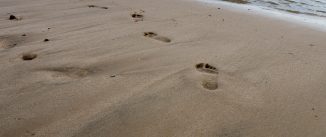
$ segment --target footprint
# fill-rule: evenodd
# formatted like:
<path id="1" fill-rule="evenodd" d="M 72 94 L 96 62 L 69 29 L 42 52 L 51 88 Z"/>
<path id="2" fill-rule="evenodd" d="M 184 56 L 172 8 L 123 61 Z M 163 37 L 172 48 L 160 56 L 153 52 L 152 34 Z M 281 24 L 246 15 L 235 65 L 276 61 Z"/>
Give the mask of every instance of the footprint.
<path id="1" fill-rule="evenodd" d="M 13 43 L 7 40 L 0 40 L 0 47 L 4 49 L 9 49 L 14 47 L 17 46 L 17 43 Z"/>
<path id="2" fill-rule="evenodd" d="M 218 85 L 217 78 L 218 71 L 216 67 L 213 66 L 208 64 L 209 63 L 200 63 L 195 66 L 197 70 L 197 71 L 202 72 L 204 72 L 205 75 L 202 75 L 201 82 L 202 87 L 208 90 L 214 90 L 218 89 Z M 215 75 L 210 75 L 212 74 L 214 74 Z M 209 75 L 207 75 L 208 73 Z"/>
<path id="3" fill-rule="evenodd" d="M 29 53 L 23 53 L 21 58 L 23 59 L 21 60 L 28 61 L 32 60 L 36 58 L 37 58 L 37 54 Z"/>
<path id="4" fill-rule="evenodd" d="M 196 65 L 196 69 L 199 71 L 207 73 L 216 74 L 218 74 L 218 69 L 215 67 L 207 63 L 200 63 Z"/>
<path id="5" fill-rule="evenodd" d="M 90 70 L 76 67 L 61 67 L 57 68 L 49 68 L 44 70 L 52 73 L 53 73 L 53 76 L 58 77 L 63 77 L 61 76 L 65 77 L 76 78 L 78 79 L 79 78 L 83 78 L 87 76 L 87 75 L 91 73 L 91 71 Z"/>
<path id="6" fill-rule="evenodd" d="M 159 41 L 167 43 L 171 42 L 171 39 L 167 38 L 168 37 L 161 36 L 153 32 L 145 32 L 144 31 L 143 36 L 151 38 Z"/>
<path id="7" fill-rule="evenodd" d="M 18 44 L 24 41 L 24 39 L 19 37 L 20 36 L 10 35 L 8 36 L 0 36 L 0 48 L 4 49 L 8 49 L 16 47 Z"/>
<path id="8" fill-rule="evenodd" d="M 61 84 L 68 83 L 73 81 L 80 80 L 94 73 L 95 71 L 92 69 L 87 68 L 71 67 L 66 67 L 62 66 L 64 67 L 50 67 L 46 68 L 36 69 L 33 73 L 34 76 L 38 77 L 38 81 L 49 83 Z"/>
<path id="9" fill-rule="evenodd" d="M 95 8 L 108 9 L 108 7 L 104 7 L 95 5 L 88 5 L 89 8 Z"/>
<path id="10" fill-rule="evenodd" d="M 3 49 L 9 49 L 20 46 L 29 42 L 31 42 L 39 38 L 38 37 L 36 34 L 32 34 L 28 36 L 24 33 L 25 34 L 13 34 L 1 35 L 0 38 L 0 50 Z"/>
<path id="11" fill-rule="evenodd" d="M 145 12 L 142 10 L 139 12 L 135 12 L 130 15 L 134 21 L 134 22 L 143 21 L 144 17 L 143 13 Z"/>

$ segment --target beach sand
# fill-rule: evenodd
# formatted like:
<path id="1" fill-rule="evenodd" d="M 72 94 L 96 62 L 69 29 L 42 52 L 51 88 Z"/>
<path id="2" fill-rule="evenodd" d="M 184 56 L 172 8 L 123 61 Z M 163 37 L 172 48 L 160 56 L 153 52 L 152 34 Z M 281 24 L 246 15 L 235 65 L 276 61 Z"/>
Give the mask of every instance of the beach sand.
<path id="1" fill-rule="evenodd" d="M 301 25 L 253 14 L 256 10 L 239 11 L 225 7 L 219 7 L 187 0 L 0 0 L 0 137 L 11 137 L 35 136 L 44 137 L 322 137 L 326 136 L 326 45 L 325 32 L 312 29 Z M 10 15 L 17 17 L 9 20 Z"/>

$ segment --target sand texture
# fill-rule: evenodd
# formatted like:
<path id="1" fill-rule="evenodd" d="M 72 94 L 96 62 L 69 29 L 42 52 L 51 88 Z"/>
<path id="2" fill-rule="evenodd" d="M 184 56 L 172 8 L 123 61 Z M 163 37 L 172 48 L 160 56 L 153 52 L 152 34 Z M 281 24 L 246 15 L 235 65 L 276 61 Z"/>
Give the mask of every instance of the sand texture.
<path id="1" fill-rule="evenodd" d="M 0 137 L 7 137 L 189 137 L 326 137 L 326 43 L 325 32 L 311 29 L 303 26 L 253 14 L 255 10 L 235 11 L 226 7 L 218 7 L 186 0 L 0 0 Z"/>

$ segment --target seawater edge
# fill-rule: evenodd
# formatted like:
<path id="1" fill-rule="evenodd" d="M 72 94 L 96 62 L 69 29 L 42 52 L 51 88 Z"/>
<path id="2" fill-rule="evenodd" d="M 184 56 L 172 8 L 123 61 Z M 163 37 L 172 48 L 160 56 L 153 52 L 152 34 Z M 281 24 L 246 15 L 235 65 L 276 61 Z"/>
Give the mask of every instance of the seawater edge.
<path id="1" fill-rule="evenodd" d="M 313 29 L 326 32 L 326 18 L 315 16 L 311 16 L 300 14 L 293 14 L 283 11 L 274 10 L 252 5 L 240 4 L 223 1 L 209 0 L 194 0 L 200 3 L 203 3 L 212 4 L 212 6 L 217 6 L 215 7 L 221 6 L 229 8 L 236 11 L 238 10 L 241 11 L 247 11 L 249 15 L 250 14 L 254 14 L 258 15 L 267 16 L 277 19 L 286 21 L 291 23 L 302 24 L 300 25 L 306 26 Z"/>

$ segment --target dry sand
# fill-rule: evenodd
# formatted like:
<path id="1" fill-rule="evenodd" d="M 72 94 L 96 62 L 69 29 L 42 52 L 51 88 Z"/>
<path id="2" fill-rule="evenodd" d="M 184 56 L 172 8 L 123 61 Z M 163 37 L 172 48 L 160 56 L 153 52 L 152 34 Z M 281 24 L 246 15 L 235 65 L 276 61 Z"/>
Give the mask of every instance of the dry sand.
<path id="1" fill-rule="evenodd" d="M 326 137 L 326 44 L 325 33 L 302 26 L 266 17 L 250 14 L 257 11 L 234 11 L 224 7 L 216 7 L 191 1 L 179 0 L 0 0 L 0 73 L 0 137 L 38 136 L 43 137 L 200 137 Z M 8 20 L 11 14 L 15 15 L 18 19 Z"/>

